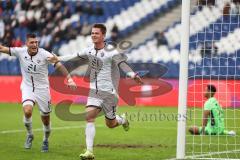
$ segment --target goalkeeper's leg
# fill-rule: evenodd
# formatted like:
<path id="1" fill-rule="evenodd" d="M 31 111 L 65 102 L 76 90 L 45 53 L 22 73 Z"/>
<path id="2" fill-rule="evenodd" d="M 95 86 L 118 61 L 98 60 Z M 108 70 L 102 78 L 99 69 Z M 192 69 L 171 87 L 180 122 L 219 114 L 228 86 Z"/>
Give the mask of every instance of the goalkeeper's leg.
<path id="1" fill-rule="evenodd" d="M 226 135 L 235 136 L 236 134 L 236 132 L 232 130 L 231 131 L 225 130 L 224 129 L 223 134 Z"/>
<path id="2" fill-rule="evenodd" d="M 202 127 L 195 126 L 191 126 L 193 127 L 190 127 L 188 131 L 193 135 L 197 135 L 201 134 L 202 130 Z"/>

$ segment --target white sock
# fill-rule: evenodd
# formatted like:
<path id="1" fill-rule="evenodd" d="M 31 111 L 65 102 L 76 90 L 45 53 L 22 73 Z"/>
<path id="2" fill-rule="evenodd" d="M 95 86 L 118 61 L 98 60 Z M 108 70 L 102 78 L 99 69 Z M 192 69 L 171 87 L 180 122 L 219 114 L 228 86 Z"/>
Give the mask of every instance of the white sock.
<path id="1" fill-rule="evenodd" d="M 116 115 L 116 119 L 119 125 L 125 124 L 126 122 L 126 120 L 121 117 L 122 116 Z"/>
<path id="2" fill-rule="evenodd" d="M 50 137 L 51 129 L 51 124 L 47 125 L 47 126 L 43 124 L 43 128 L 44 134 L 43 141 L 46 141 L 44 140 L 48 141 L 49 135 Z"/>
<path id="3" fill-rule="evenodd" d="M 27 130 L 27 134 L 30 135 L 34 134 L 33 133 L 32 130 L 32 117 L 30 118 L 26 118 L 24 115 L 23 120 L 24 124 Z"/>
<path id="4" fill-rule="evenodd" d="M 95 132 L 95 127 L 94 123 L 90 122 L 87 122 L 85 132 L 86 138 L 86 142 L 87 150 L 92 151 L 93 151 L 93 146 L 95 134 L 96 130 Z"/>

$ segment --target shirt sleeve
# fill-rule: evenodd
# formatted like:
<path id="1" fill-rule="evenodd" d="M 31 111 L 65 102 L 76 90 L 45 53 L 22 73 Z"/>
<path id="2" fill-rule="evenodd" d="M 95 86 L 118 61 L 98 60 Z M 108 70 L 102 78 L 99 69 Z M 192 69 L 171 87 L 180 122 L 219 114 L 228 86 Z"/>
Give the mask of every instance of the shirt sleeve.
<path id="1" fill-rule="evenodd" d="M 117 66 L 118 64 L 118 67 L 128 76 L 126 77 L 134 78 L 136 74 L 135 73 L 133 70 L 126 61 L 127 61 L 127 56 L 124 54 L 118 54 L 114 55 L 112 59 L 113 59 L 113 61 Z"/>
<path id="2" fill-rule="evenodd" d="M 82 52 L 78 52 L 77 55 L 77 57 L 81 59 L 82 60 L 88 60 L 88 49 L 84 49 Z"/>
<path id="3" fill-rule="evenodd" d="M 9 51 L 10 55 L 10 56 L 14 56 L 19 57 L 21 52 L 23 51 L 21 47 L 10 47 L 9 49 L 10 53 Z"/>
<path id="4" fill-rule="evenodd" d="M 210 102 L 209 100 L 205 102 L 204 106 L 204 110 L 211 110 L 212 109 L 212 105 L 211 100 Z"/>
<path id="5" fill-rule="evenodd" d="M 52 57 L 53 55 L 53 54 L 44 49 L 43 50 L 44 58 L 47 63 L 50 64 L 54 65 L 55 64 L 51 63 L 48 61 L 47 60 L 48 57 Z"/>
<path id="6" fill-rule="evenodd" d="M 78 54 L 67 55 L 58 57 L 59 59 L 59 61 L 64 61 L 64 62 L 72 60 L 76 58 L 79 58 L 84 61 L 87 60 L 88 60 L 88 56 L 86 54 L 82 53 L 76 53 Z"/>
<path id="7" fill-rule="evenodd" d="M 127 60 L 127 56 L 126 55 L 122 53 L 117 53 L 119 54 L 115 54 L 112 59 L 114 63 L 116 63 L 118 65 L 123 62 L 126 62 Z"/>

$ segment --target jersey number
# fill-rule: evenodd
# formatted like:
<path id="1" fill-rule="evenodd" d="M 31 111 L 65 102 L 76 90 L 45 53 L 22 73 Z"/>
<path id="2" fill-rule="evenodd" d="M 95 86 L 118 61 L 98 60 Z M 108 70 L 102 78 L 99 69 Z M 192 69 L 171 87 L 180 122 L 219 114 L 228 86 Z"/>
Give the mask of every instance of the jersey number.
<path id="1" fill-rule="evenodd" d="M 28 67 L 28 71 L 36 71 L 36 65 L 30 64 Z"/>

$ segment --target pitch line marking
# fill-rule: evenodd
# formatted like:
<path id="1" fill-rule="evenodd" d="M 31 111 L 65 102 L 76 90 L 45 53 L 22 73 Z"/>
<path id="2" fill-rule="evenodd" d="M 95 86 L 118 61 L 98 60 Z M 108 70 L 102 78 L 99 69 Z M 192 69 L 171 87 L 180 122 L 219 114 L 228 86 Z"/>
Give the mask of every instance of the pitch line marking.
<path id="1" fill-rule="evenodd" d="M 85 125 L 80 125 L 78 126 L 74 126 L 58 127 L 53 127 L 52 130 L 62 130 L 81 128 L 85 128 Z M 24 129 L 20 129 L 18 130 L 8 130 L 0 131 L 0 134 L 6 134 L 17 133 L 26 132 L 26 130 Z M 135 128 L 139 128 L 154 129 L 161 129 L 170 130 L 174 130 L 174 128 L 157 127 L 141 127 L 136 126 L 132 127 L 133 129 Z M 37 129 L 33 129 L 33 131 L 41 131 L 44 129 L 40 128 L 35 128 Z M 97 125 L 95 126 L 101 128 L 106 126 L 102 125 Z"/>

